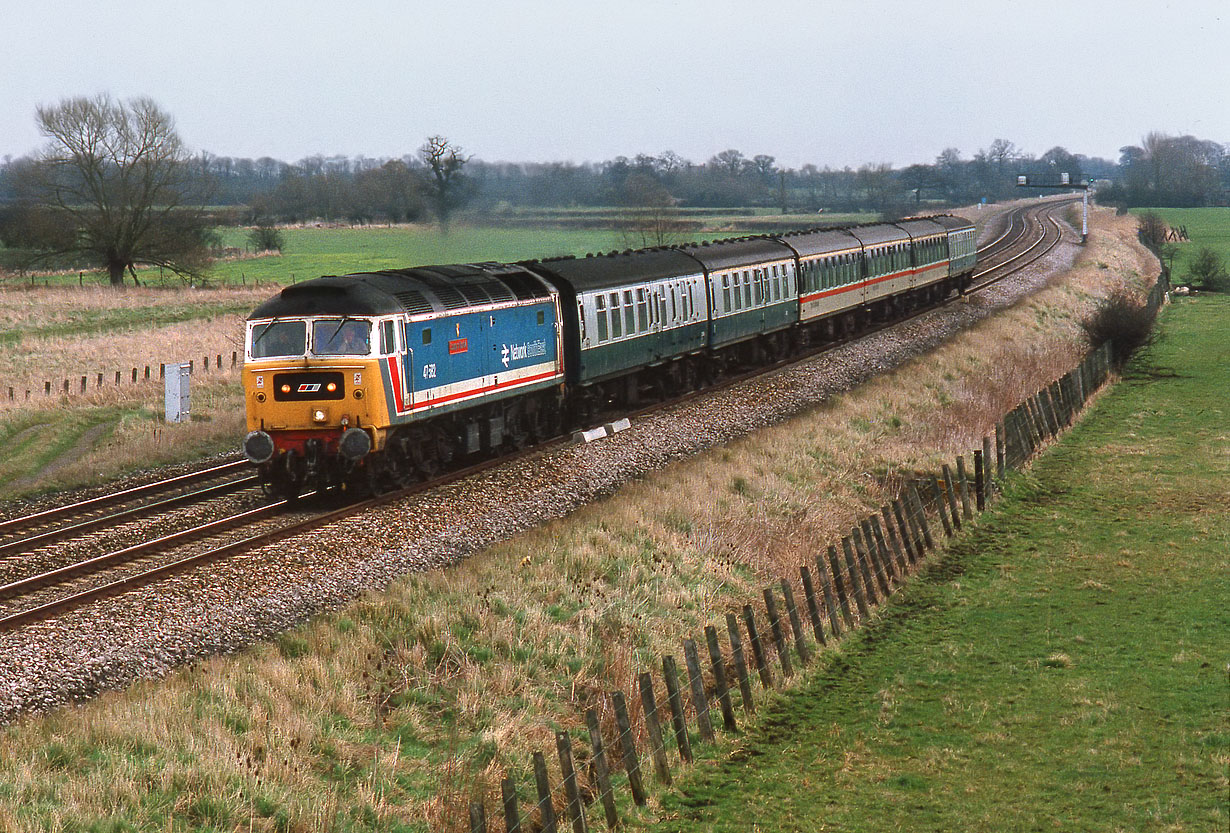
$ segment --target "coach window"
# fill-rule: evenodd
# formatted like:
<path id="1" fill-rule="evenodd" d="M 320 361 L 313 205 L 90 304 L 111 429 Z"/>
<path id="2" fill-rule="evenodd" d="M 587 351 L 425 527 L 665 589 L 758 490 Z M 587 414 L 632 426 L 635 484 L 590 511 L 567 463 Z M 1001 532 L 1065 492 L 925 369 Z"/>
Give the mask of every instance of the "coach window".
<path id="1" fill-rule="evenodd" d="M 645 298 L 645 292 L 644 288 L 637 288 L 636 294 L 637 331 L 644 332 L 648 330 L 649 323 L 647 306 Z"/>
<path id="2" fill-rule="evenodd" d="M 752 304 L 751 276 L 748 270 L 742 271 L 743 283 L 744 306 L 750 308 Z"/>
<path id="3" fill-rule="evenodd" d="M 614 292 L 609 294 L 610 308 L 610 326 L 612 338 L 619 338 L 622 334 L 619 300 L 619 292 Z"/>
<path id="4" fill-rule="evenodd" d="M 603 342 L 607 340 L 609 336 L 605 299 L 603 295 L 598 295 L 594 297 L 595 302 L 595 306 L 597 337 L 598 342 Z"/>
<path id="5" fill-rule="evenodd" d="M 623 292 L 624 306 L 624 332 L 629 335 L 634 334 L 636 330 L 632 290 L 626 290 Z"/>

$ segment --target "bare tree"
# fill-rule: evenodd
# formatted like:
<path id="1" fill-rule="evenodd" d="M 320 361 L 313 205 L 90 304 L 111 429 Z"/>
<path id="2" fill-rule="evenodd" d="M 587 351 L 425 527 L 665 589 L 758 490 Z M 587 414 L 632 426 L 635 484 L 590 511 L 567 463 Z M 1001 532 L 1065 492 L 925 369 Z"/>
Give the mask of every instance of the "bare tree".
<path id="1" fill-rule="evenodd" d="M 620 220 L 620 236 L 625 245 L 631 248 L 671 245 L 676 242 L 685 229 L 674 200 L 666 189 L 654 177 L 635 172 L 626 179 L 622 191 L 623 208 Z"/>
<path id="2" fill-rule="evenodd" d="M 27 208 L 50 219 L 39 227 L 61 232 L 38 240 L 33 261 L 73 255 L 106 268 L 112 286 L 122 286 L 126 269 L 136 282 L 136 265 L 159 266 L 191 279 L 200 277 L 207 262 L 210 223 L 203 209 L 202 178 L 194 174 L 190 157 L 175 130 L 172 118 L 146 97 L 119 102 L 104 94 L 93 98 L 78 97 L 36 110 L 39 129 L 50 141 L 24 176 L 21 191 Z"/>
<path id="3" fill-rule="evenodd" d="M 470 157 L 464 155 L 461 148 L 450 143 L 444 136 L 430 136 L 419 150 L 420 157 L 428 169 L 429 175 L 426 184 L 427 196 L 433 207 L 442 229 L 447 232 L 450 218 L 455 210 L 465 203 L 472 191 L 463 170 Z"/>

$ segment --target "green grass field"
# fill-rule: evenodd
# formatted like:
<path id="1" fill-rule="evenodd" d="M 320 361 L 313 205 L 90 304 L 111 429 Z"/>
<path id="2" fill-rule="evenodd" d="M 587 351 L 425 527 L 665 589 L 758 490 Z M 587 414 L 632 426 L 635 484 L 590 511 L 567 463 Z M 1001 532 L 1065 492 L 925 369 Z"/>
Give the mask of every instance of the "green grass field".
<path id="1" fill-rule="evenodd" d="M 1227 701 L 1230 579 L 1230 433 L 1230 343 L 1224 336 L 1230 298 L 1178 301 L 1163 316 L 1164 337 L 1063 441 L 1011 484 L 1004 500 L 864 630 L 857 633 L 799 689 L 768 706 L 758 727 L 685 778 L 681 791 L 664 800 L 660 830 L 815 831 L 951 830 L 1226 831 L 1227 766 L 1230 759 Z"/>
<path id="2" fill-rule="evenodd" d="M 1230 208 L 1193 208 L 1187 209 L 1173 208 L 1133 209 L 1134 215 L 1150 211 L 1157 212 L 1171 228 L 1186 226 L 1191 241 L 1178 244 L 1178 255 L 1174 261 L 1172 282 L 1177 285 L 1185 283 L 1189 275 L 1187 264 L 1202 247 L 1209 247 L 1221 255 L 1226 266 L 1230 270 Z"/>

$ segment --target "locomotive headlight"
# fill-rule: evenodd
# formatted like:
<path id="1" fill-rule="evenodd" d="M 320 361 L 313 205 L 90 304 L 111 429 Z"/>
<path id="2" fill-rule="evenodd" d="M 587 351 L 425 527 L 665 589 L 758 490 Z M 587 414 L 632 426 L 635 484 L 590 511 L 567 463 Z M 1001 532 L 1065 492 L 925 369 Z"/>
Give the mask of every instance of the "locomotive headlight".
<path id="1" fill-rule="evenodd" d="M 327 412 L 323 409 L 315 409 L 312 414 L 313 421 L 319 423 L 324 423 L 327 419 Z"/>

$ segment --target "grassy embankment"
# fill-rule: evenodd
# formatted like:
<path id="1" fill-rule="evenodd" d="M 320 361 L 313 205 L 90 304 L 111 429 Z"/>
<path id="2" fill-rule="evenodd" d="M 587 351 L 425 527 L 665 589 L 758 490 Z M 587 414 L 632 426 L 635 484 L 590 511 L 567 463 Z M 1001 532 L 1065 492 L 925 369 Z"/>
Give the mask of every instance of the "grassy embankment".
<path id="1" fill-rule="evenodd" d="M 454 569 L 407 578 L 391 588 L 264 645 L 42 717 L 5 729 L 0 750 L 0 826 L 20 831 L 128 824 L 137 829 L 423 830 L 454 822 L 469 790 L 491 791 L 506 769 L 520 778 L 524 797 L 530 751 L 552 749 L 553 728 L 577 728 L 582 706 L 599 703 L 613 686 L 630 691 L 634 673 L 733 606 L 756 597 L 766 580 L 789 572 L 868 507 L 882 503 L 894 470 L 935 468 L 937 461 L 968 450 L 1006 409 L 1072 364 L 1083 349 L 1074 325 L 1097 299 L 1124 281 L 1140 286 L 1156 265 L 1131 241 L 1133 221 L 1099 213 L 1086 257 L 1065 279 L 898 370 L 789 422 L 647 476 L 600 503 L 471 558 Z"/>
<path id="2" fill-rule="evenodd" d="M 952 830 L 1213 831 L 1226 829 L 1230 735 L 1227 731 L 1227 646 L 1230 642 L 1230 500 L 1224 487 L 1230 479 L 1230 342 L 1224 337 L 1230 298 L 1179 301 L 1163 315 L 1163 340 L 1132 363 L 1123 382 L 1099 401 L 1096 411 L 1010 486 L 1004 499 L 982 518 L 976 530 L 953 546 L 870 627 L 854 636 L 799 689 L 774 701 L 754 730 L 692 773 L 660 809 L 662 830 Z"/>

